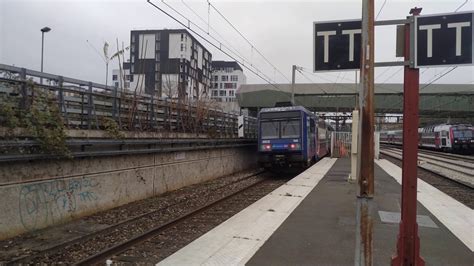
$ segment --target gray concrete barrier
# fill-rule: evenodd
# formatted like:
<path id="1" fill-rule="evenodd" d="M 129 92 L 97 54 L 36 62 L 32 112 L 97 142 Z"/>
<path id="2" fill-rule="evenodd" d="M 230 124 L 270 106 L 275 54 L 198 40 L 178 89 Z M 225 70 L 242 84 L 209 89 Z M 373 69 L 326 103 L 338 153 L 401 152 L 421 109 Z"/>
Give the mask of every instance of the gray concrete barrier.
<path id="1" fill-rule="evenodd" d="M 0 193 L 1 197 L 0 210 L 0 240 L 26 232 L 65 222 L 83 216 L 88 215 L 138 200 L 154 196 L 186 186 L 198 183 L 222 176 L 230 174 L 256 166 L 255 147 L 251 146 L 231 148 L 223 148 L 192 151 L 134 155 L 128 155 L 57 160 L 44 160 L 13 162 L 0 164 Z"/>

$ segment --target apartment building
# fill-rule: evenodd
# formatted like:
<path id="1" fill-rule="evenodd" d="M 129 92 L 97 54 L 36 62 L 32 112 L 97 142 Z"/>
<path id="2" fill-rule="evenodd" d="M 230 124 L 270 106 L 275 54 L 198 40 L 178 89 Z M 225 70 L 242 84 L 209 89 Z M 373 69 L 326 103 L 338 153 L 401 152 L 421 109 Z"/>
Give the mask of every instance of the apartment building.
<path id="1" fill-rule="evenodd" d="M 236 102 L 236 91 L 241 84 L 246 84 L 246 78 L 243 72 L 242 68 L 237 62 L 233 61 L 213 61 L 212 63 L 211 98 L 217 101 L 222 102 Z"/>
<path id="2" fill-rule="evenodd" d="M 131 31 L 130 47 L 130 58 L 129 67 L 124 65 L 124 73 L 129 76 L 128 80 L 125 78 L 124 87 L 128 85 L 131 90 L 138 88 L 142 89 L 144 93 L 157 96 L 161 98 L 186 98 L 191 99 L 208 98 L 209 94 L 211 73 L 211 64 L 212 56 L 210 52 L 185 29 L 165 29 L 161 30 L 135 30 Z M 113 75 L 119 72 L 115 69 Z"/>

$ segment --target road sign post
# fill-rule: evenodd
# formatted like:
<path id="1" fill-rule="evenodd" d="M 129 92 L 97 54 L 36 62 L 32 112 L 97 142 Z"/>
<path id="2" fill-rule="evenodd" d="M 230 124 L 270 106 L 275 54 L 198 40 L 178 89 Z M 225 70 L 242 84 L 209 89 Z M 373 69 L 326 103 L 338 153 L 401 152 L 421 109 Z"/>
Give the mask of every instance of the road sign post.
<path id="1" fill-rule="evenodd" d="M 419 109 L 419 70 L 406 65 L 404 68 L 404 90 L 403 99 L 404 103 L 403 122 L 403 147 L 402 170 L 402 205 L 400 226 L 397 244 L 397 253 L 392 259 L 392 265 L 424 265 L 424 261 L 420 256 L 420 241 L 418 235 L 418 227 L 416 219 L 417 207 L 417 164 L 418 142 L 418 127 L 419 119 L 418 115 Z M 413 39 L 415 27 L 413 23 L 405 24 L 404 53 L 405 60 L 413 60 Z M 418 15 L 421 10 L 416 8 L 409 12 L 414 16 Z"/>
<path id="2" fill-rule="evenodd" d="M 358 178 L 358 195 L 356 245 L 356 265 L 372 265 L 372 231 L 371 204 L 374 193 L 374 121 L 373 100 L 374 88 L 373 77 L 374 66 L 387 66 L 404 65 L 404 102 L 402 192 L 402 212 L 397 247 L 397 253 L 392 260 L 392 265 L 425 265 L 420 255 L 420 244 L 416 219 L 418 130 L 419 94 L 419 72 L 417 68 L 425 66 L 473 65 L 473 12 L 456 13 L 425 16 L 417 16 L 421 10 L 416 8 L 409 11 L 413 16 L 400 20 L 374 21 L 374 11 L 373 0 L 363 0 L 362 20 L 351 20 L 314 23 L 314 72 L 323 71 L 361 70 L 361 89 L 359 95 L 360 121 L 358 146 L 360 150 L 357 166 Z M 374 62 L 374 25 L 399 25 L 404 25 L 404 62 Z"/>

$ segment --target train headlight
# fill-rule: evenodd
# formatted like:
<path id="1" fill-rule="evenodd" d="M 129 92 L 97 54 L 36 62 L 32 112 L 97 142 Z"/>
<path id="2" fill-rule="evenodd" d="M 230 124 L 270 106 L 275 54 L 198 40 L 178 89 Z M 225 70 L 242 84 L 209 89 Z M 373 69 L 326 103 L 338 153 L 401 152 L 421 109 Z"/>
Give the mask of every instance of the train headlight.
<path id="1" fill-rule="evenodd" d="M 300 145 L 296 143 L 291 143 L 290 145 L 289 143 L 289 147 L 291 150 L 295 150 L 299 149 Z"/>
<path id="2" fill-rule="evenodd" d="M 263 146 L 262 144 L 262 149 L 265 151 L 271 151 L 272 149 L 272 148 L 271 144 L 264 144 Z"/>

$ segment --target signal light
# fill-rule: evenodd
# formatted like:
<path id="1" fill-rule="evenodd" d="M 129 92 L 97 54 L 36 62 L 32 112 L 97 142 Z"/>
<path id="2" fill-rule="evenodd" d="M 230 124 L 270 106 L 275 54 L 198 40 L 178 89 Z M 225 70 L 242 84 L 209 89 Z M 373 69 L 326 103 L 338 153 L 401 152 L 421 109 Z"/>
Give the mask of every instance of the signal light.
<path id="1" fill-rule="evenodd" d="M 300 148 L 299 144 L 292 143 L 288 145 L 289 149 L 296 150 Z"/>

